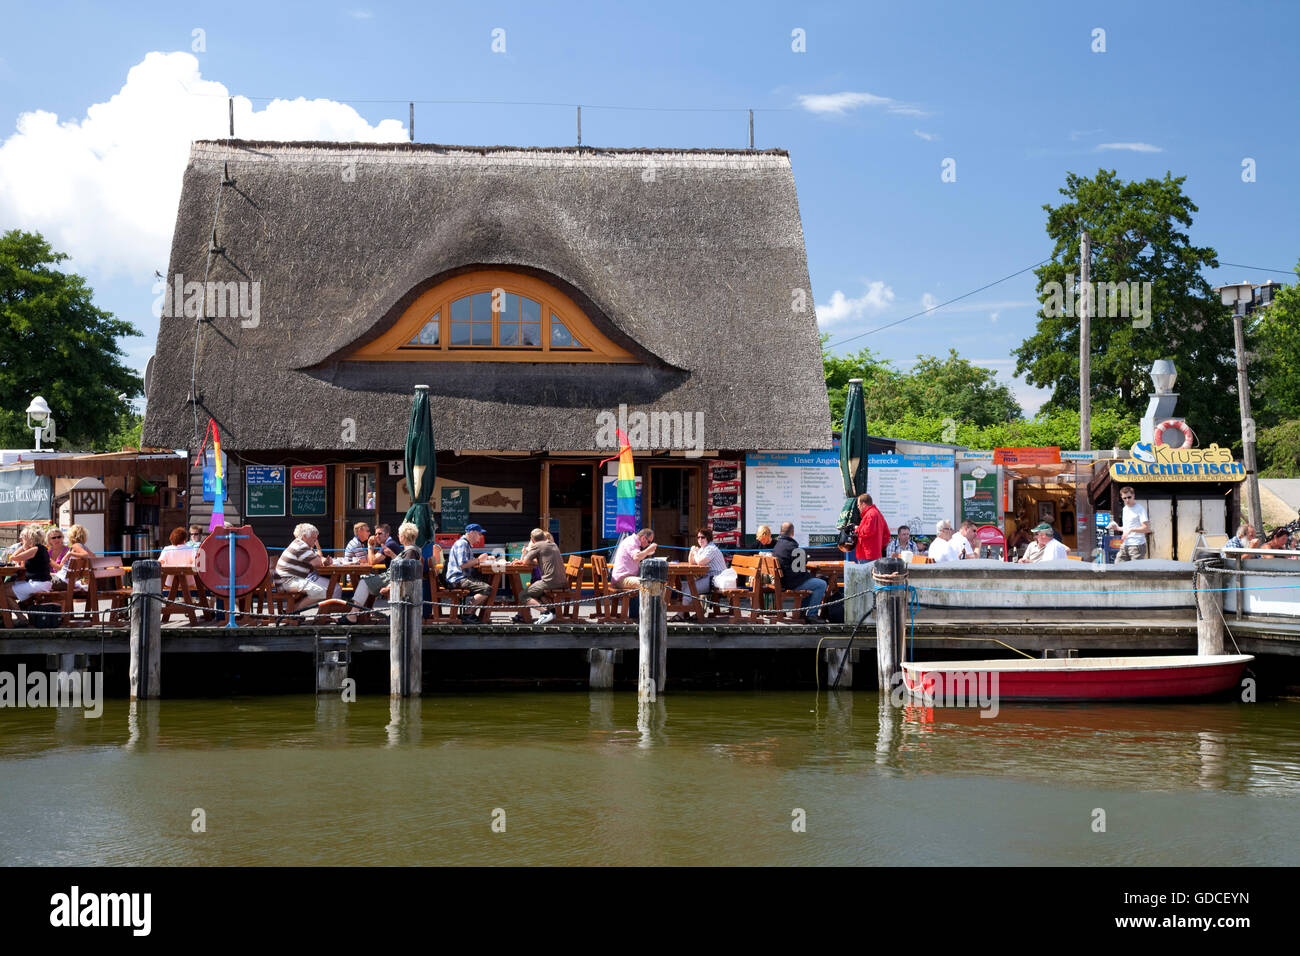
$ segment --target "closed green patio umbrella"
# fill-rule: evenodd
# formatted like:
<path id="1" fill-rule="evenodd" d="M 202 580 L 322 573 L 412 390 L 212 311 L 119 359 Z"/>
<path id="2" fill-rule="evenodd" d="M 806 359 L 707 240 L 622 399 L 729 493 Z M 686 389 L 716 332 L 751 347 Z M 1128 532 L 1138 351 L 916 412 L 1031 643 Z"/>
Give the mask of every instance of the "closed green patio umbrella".
<path id="1" fill-rule="evenodd" d="M 405 448 L 405 478 L 412 503 L 404 519 L 420 528 L 417 546 L 422 547 L 433 539 L 435 531 L 429 504 L 436 481 L 436 455 L 427 386 L 417 384 Z"/>
<path id="2" fill-rule="evenodd" d="M 860 519 L 856 503 L 857 496 L 867 491 L 868 465 L 868 439 L 865 409 L 865 399 L 861 379 L 851 379 L 848 386 L 840 445 L 840 464 L 846 501 L 841 513 L 839 525 L 843 528 L 850 523 L 855 526 Z"/>

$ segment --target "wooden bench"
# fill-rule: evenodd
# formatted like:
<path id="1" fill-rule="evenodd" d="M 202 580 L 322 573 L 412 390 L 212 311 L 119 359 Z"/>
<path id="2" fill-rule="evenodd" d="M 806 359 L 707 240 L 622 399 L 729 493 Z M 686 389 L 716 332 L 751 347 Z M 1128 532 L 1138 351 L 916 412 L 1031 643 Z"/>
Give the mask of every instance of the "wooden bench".
<path id="1" fill-rule="evenodd" d="M 627 623 L 630 619 L 630 604 L 632 597 L 639 593 L 635 590 L 623 590 L 615 588 L 609 576 L 609 568 L 606 559 L 601 555 L 592 555 L 592 565 L 595 600 L 595 620 L 600 623 Z"/>
<path id="2" fill-rule="evenodd" d="M 428 575 L 428 592 L 433 603 L 431 620 L 435 622 L 459 622 L 458 606 L 467 600 L 471 592 L 467 589 L 443 586 L 440 579 L 441 566 L 429 561 Z"/>
<path id="3" fill-rule="evenodd" d="M 744 620 L 744 609 L 741 602 L 749 598 L 750 618 L 757 617 L 751 612 L 762 607 L 762 571 L 758 555 L 748 555 L 736 554 L 732 558 L 730 567 L 737 572 L 737 586 L 730 588 L 715 589 L 713 593 L 719 603 L 725 603 L 728 611 L 722 612 L 731 623 L 738 623 Z M 741 577 L 747 578 L 747 582 L 744 586 L 738 582 Z"/>
<path id="4" fill-rule="evenodd" d="M 761 589 L 773 596 L 773 612 L 761 616 L 770 622 L 782 622 L 795 619 L 803 614 L 801 606 L 803 599 L 811 596 L 812 591 L 804 589 L 788 589 L 783 586 L 777 559 L 772 556 L 761 556 L 759 560 L 760 564 L 760 574 L 770 575 L 771 584 L 760 584 Z M 785 599 L 793 599 L 795 603 L 788 611 L 784 606 Z"/>
<path id="5" fill-rule="evenodd" d="M 119 557 L 97 557 L 89 558 L 74 556 L 68 559 L 67 588 L 64 594 L 66 620 L 69 626 L 94 626 L 103 621 L 116 624 L 125 623 L 129 614 L 129 600 L 133 591 L 124 585 L 125 569 L 121 566 Z M 105 615 L 97 613 L 103 600 L 110 601 L 109 613 Z M 83 601 L 82 618 L 76 616 L 76 601 Z"/>

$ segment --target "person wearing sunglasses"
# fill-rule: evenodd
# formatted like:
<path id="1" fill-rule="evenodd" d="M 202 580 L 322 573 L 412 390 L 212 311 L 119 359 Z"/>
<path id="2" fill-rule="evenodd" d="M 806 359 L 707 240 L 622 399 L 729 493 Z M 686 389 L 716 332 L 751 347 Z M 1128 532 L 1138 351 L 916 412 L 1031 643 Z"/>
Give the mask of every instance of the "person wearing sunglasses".
<path id="1" fill-rule="evenodd" d="M 1146 506 L 1137 503 L 1134 487 L 1125 485 L 1120 491 L 1123 503 L 1122 524 L 1112 521 L 1107 529 L 1112 532 L 1122 532 L 1123 536 L 1120 549 L 1115 558 L 1115 563 L 1146 558 L 1148 553 L 1147 536 L 1152 533 Z"/>

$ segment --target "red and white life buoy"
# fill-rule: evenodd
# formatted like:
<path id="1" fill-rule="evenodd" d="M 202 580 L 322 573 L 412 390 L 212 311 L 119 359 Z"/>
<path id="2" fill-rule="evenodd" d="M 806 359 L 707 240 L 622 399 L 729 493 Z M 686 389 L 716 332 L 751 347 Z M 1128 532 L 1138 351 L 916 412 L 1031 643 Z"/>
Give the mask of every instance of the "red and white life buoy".
<path id="1" fill-rule="evenodd" d="M 1164 440 L 1165 432 L 1170 429 L 1175 429 L 1182 433 L 1183 439 L 1182 443 L 1178 445 L 1170 445 L 1170 447 L 1185 448 L 1195 447 L 1197 439 L 1194 433 L 1184 420 L 1170 419 L 1162 422 L 1155 427 L 1153 438 L 1153 445 L 1168 444 Z"/>

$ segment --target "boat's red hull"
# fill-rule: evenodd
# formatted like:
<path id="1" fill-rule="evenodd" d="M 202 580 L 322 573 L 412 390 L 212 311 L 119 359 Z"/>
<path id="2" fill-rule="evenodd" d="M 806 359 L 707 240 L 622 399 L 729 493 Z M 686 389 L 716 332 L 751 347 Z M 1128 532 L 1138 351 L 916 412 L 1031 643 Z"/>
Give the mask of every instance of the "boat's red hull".
<path id="1" fill-rule="evenodd" d="M 1001 700 L 1118 700 L 1203 697 L 1221 694 L 1238 685 L 1250 656 L 1234 655 L 1221 658 L 1130 658 L 1131 664 L 1105 663 L 1116 659 L 1091 660 L 1086 659 L 1010 662 L 1004 668 L 992 661 L 913 663 L 904 665 L 904 679 L 908 690 L 918 694 L 929 691 L 941 705 L 947 688 L 963 688 L 968 695 L 978 687 L 982 694 L 993 694 Z"/>

